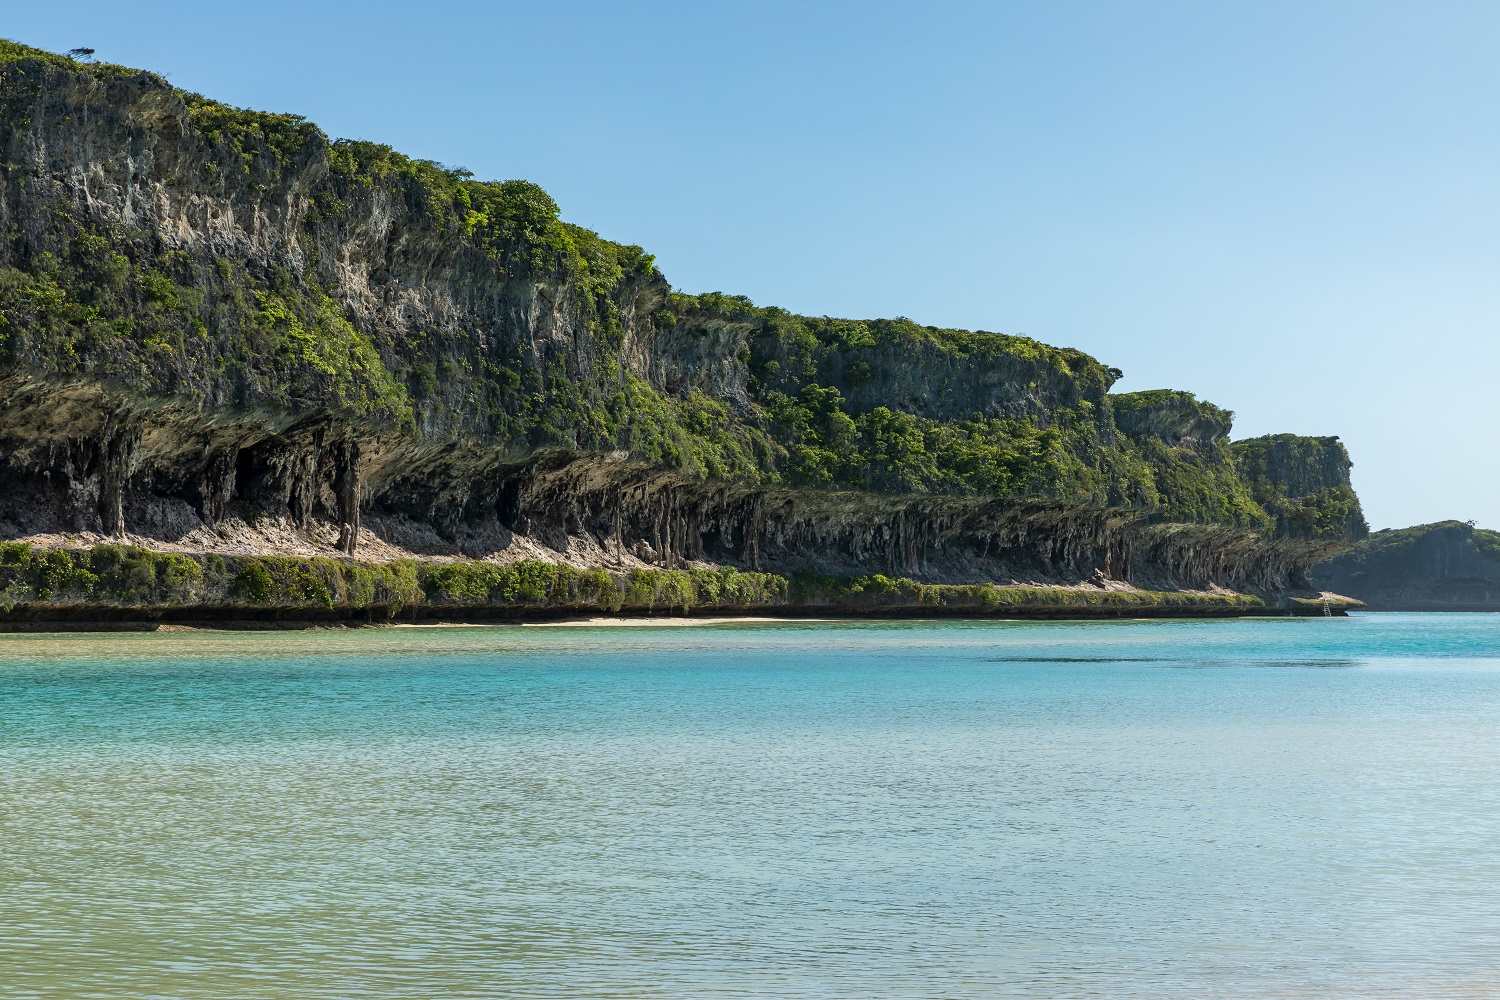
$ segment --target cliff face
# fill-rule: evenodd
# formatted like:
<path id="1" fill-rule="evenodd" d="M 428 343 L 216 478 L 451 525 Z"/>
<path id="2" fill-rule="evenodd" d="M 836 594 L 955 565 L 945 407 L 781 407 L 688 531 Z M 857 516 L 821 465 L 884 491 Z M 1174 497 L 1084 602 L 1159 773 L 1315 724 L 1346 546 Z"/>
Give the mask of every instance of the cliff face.
<path id="1" fill-rule="evenodd" d="M 1233 414 L 1181 391 L 1152 390 L 1111 397 L 1115 423 L 1151 469 L 1160 517 L 1165 520 L 1236 524 L 1264 531 L 1272 525 L 1268 513 L 1254 501 L 1230 458 L 1229 436 Z"/>
<path id="2" fill-rule="evenodd" d="M 1346 450 L 1336 437 L 1310 437 L 1282 434 L 1240 441 L 1231 446 L 1235 464 L 1256 502 L 1274 518 L 1276 534 L 1282 537 L 1330 537 L 1354 541 L 1364 538 L 1369 531 L 1350 479 L 1351 462 Z"/>
<path id="3" fill-rule="evenodd" d="M 1022 338 L 929 328 L 906 320 L 853 321 L 798 316 L 729 296 L 675 294 L 646 253 L 561 221 L 548 195 L 525 181 L 489 183 L 364 142 L 334 142 L 299 117 L 242 111 L 174 90 L 156 75 L 0 44 L 0 534 L 119 533 L 190 548 L 284 545 L 508 558 L 516 553 L 617 566 L 709 560 L 762 568 L 906 572 L 926 579 L 1078 579 L 1095 571 L 1158 583 L 1274 588 L 1300 584 L 1306 565 L 1344 535 L 1257 502 L 1246 482 L 1264 483 L 1267 498 L 1302 497 L 1306 477 L 1293 462 L 1261 462 L 1248 482 L 1227 449 L 1228 414 L 1181 393 L 1146 399 L 1108 395 L 1118 372 L 1081 353 Z"/>
<path id="4" fill-rule="evenodd" d="M 1375 532 L 1366 541 L 1315 566 L 1311 574 L 1317 584 L 1360 599 L 1376 610 L 1437 611 L 1500 611 L 1500 533 L 1479 529 L 1465 522 L 1449 521 L 1403 529 Z"/>
<path id="5" fill-rule="evenodd" d="M 1232 414 L 1212 404 L 1199 401 L 1190 393 L 1167 390 L 1153 390 L 1112 396 L 1115 423 L 1122 432 L 1138 440 L 1153 440 L 1173 448 L 1182 448 L 1205 456 L 1220 457 L 1232 426 Z"/>
<path id="6" fill-rule="evenodd" d="M 360 143 L 333 149 L 319 130 L 290 116 L 240 114 L 179 93 L 149 74 L 82 72 L 22 58 L 5 68 L 3 223 L 8 287 L 6 352 L 13 366 L 66 379 L 82 377 L 185 398 L 203 406 L 340 410 L 430 436 L 506 431 L 523 406 L 494 392 L 546 388 L 523 377 L 555 371 L 586 391 L 619 378 L 621 364 L 645 367 L 636 313 L 668 290 L 639 248 L 618 247 L 562 225 L 546 193 L 524 182 L 465 186 L 461 178 Z"/>

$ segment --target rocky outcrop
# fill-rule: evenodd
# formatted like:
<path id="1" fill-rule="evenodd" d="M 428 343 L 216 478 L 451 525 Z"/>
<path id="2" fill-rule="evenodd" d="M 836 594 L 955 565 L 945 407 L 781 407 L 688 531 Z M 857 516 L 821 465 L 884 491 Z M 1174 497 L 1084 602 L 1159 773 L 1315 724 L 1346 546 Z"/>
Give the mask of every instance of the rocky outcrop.
<path id="1" fill-rule="evenodd" d="M 1119 430 L 1134 439 L 1157 441 L 1171 448 L 1183 448 L 1202 454 L 1216 453 L 1227 441 L 1232 425 L 1233 414 L 1209 403 L 1197 400 L 1192 393 L 1169 390 L 1151 390 L 1110 396 L 1114 421 Z"/>
<path id="2" fill-rule="evenodd" d="M 819 367 L 819 381 L 841 389 L 851 413 L 862 414 L 882 406 L 935 420 L 1019 418 L 1050 422 L 1058 413 L 1076 411 L 1082 402 L 1105 420 L 1108 415 L 1107 390 L 1117 375 L 1080 352 L 1070 352 L 1079 363 L 1074 369 L 1049 352 L 1017 351 L 1007 338 L 996 336 L 970 343 L 955 343 L 934 328 L 920 328 L 930 339 L 912 335 L 907 323 L 889 321 L 867 324 L 869 336 L 828 351 Z"/>
<path id="3" fill-rule="evenodd" d="M 1352 461 L 1338 437 L 1314 437 L 1280 434 L 1234 442 L 1231 450 L 1240 478 L 1248 484 L 1253 498 L 1275 520 L 1275 533 L 1282 537 L 1320 537 L 1354 542 L 1368 535 L 1368 528 L 1350 479 Z"/>
<path id="4" fill-rule="evenodd" d="M 1235 456 L 1243 474 L 1254 488 L 1274 490 L 1282 495 L 1295 498 L 1313 495 L 1330 488 L 1350 488 L 1351 460 L 1337 437 L 1314 437 L 1280 434 L 1238 441 L 1234 445 Z"/>
<path id="5" fill-rule="evenodd" d="M 1409 528 L 1380 531 L 1354 547 L 1314 566 L 1310 576 L 1315 585 L 1361 599 L 1374 610 L 1405 611 L 1500 611 L 1500 533 L 1478 529 L 1472 523 L 1447 521 Z"/>

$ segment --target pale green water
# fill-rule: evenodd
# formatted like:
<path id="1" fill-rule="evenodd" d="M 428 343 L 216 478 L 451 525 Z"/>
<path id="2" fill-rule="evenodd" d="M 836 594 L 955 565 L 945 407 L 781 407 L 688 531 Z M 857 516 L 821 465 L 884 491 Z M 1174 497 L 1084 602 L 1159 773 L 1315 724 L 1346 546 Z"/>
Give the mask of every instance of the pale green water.
<path id="1" fill-rule="evenodd" d="M 1181 623 L 797 625 L 680 629 L 504 628 L 208 635 L 0 636 L 0 997 L 1061 997 L 1500 996 L 1500 616 L 1365 616 L 1337 619 Z"/>

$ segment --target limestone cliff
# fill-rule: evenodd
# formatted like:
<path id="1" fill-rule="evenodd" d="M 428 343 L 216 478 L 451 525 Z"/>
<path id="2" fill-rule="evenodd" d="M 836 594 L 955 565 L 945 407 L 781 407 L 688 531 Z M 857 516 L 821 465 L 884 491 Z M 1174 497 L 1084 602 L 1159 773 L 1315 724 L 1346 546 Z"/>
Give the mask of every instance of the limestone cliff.
<path id="1" fill-rule="evenodd" d="M 1232 447 L 1235 465 L 1257 503 L 1275 520 L 1274 532 L 1281 537 L 1327 537 L 1360 540 L 1369 532 L 1350 478 L 1351 464 L 1346 450 L 1336 437 L 1311 437 L 1282 434 L 1238 441 Z"/>
<path id="2" fill-rule="evenodd" d="M 1077 582 L 1097 574 L 1147 585 L 1272 589 L 1305 586 L 1305 568 L 1363 525 L 1351 491 L 1343 517 L 1298 517 L 1274 502 L 1305 496 L 1302 466 L 1228 444 L 1229 414 L 1184 394 L 1110 396 L 1119 372 L 1082 353 L 1020 337 L 937 329 L 905 320 L 856 321 L 798 316 L 733 296 L 674 293 L 648 254 L 564 222 L 546 192 L 524 181 L 488 182 L 366 142 L 334 141 L 299 117 L 238 110 L 174 89 L 158 76 L 0 43 L 0 533 L 14 537 L 101 533 L 194 551 L 282 551 L 546 558 L 613 567 L 715 562 L 781 571 L 896 572 L 927 580 Z M 1327 446 L 1320 474 L 1347 482 L 1347 456 Z"/>

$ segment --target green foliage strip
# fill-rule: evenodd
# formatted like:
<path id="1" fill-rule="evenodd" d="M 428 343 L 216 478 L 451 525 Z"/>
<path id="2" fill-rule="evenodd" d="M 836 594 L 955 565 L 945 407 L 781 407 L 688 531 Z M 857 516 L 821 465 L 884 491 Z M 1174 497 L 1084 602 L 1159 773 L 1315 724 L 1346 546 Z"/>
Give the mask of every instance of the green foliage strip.
<path id="1" fill-rule="evenodd" d="M 113 608 L 259 608 L 295 611 L 367 610 L 393 617 L 416 607 L 620 612 L 817 607 L 883 610 L 899 608 L 993 612 L 1011 608 L 1267 608 L 1264 599 L 1249 595 L 1208 595 L 1150 591 L 1115 591 L 980 584 L 939 586 L 879 574 L 845 578 L 802 573 L 790 577 L 731 568 L 667 570 L 642 568 L 623 573 L 531 561 L 513 563 L 396 561 L 367 563 L 316 557 L 181 555 L 107 543 L 87 549 L 44 549 L 21 542 L 0 543 L 0 612 L 31 605 Z"/>

